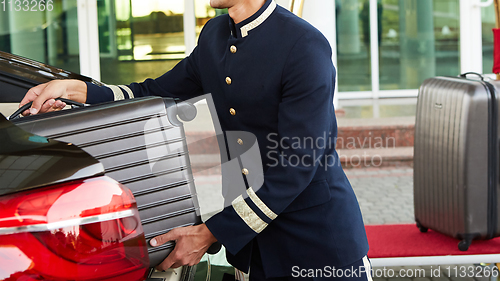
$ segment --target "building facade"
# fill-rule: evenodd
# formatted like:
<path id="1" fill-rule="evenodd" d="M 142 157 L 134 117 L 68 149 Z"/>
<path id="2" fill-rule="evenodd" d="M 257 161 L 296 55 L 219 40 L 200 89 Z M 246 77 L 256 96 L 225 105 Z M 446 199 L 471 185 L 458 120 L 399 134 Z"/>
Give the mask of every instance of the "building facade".
<path id="1" fill-rule="evenodd" d="M 407 103 L 414 103 L 419 85 L 427 78 L 440 75 L 457 75 L 464 72 L 471 71 L 487 74 L 491 73 L 493 57 L 493 37 L 491 29 L 495 27 L 495 14 L 491 0 L 393 0 L 303 0 L 303 17 L 323 32 L 330 42 L 334 51 L 333 60 L 338 70 L 338 84 L 336 102 L 339 107 L 366 102 L 382 101 L 386 98 L 408 98 Z M 123 84 L 161 75 L 186 55 L 190 53 L 196 44 L 196 39 L 205 22 L 225 11 L 212 9 L 209 5 L 209 0 L 43 0 L 31 1 L 1 0 L 0 5 L 0 50 L 20 55 L 86 75 L 110 84 Z M 288 7 L 290 0 L 275 0 L 280 5 Z M 373 116 L 380 116 L 374 108 Z"/>

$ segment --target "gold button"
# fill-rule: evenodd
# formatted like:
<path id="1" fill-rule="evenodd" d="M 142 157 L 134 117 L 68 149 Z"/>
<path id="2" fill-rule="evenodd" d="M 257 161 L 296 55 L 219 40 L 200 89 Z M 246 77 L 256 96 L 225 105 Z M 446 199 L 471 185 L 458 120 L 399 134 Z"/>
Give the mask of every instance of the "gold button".
<path id="1" fill-rule="evenodd" d="M 236 116 L 236 112 L 235 109 L 231 108 L 230 107 L 229 113 L 230 111 L 230 114 L 234 116 L 235 114 Z"/>
<path id="2" fill-rule="evenodd" d="M 249 174 L 249 173 L 248 169 L 244 168 L 243 167 L 242 172 L 245 176 Z"/>
<path id="3" fill-rule="evenodd" d="M 239 138 L 238 137 L 237 142 L 239 145 L 243 145 L 243 140 Z"/>
<path id="4" fill-rule="evenodd" d="M 237 52 L 237 50 L 236 46 L 232 45 L 230 48 L 231 53 L 233 53 L 233 54 Z"/>
<path id="5" fill-rule="evenodd" d="M 231 85 L 232 81 L 230 77 L 226 77 L 226 79 L 225 80 L 227 85 Z"/>

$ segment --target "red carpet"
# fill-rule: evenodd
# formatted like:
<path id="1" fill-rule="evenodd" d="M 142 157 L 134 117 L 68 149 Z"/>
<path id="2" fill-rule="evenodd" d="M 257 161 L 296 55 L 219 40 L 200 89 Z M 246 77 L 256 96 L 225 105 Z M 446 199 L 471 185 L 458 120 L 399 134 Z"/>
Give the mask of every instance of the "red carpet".
<path id="1" fill-rule="evenodd" d="M 369 225 L 365 226 L 368 238 L 370 249 L 368 253 L 369 258 L 407 257 L 414 256 L 431 256 L 454 255 L 494 254 L 500 254 L 500 237 L 489 240 L 474 240 L 467 251 L 462 251 L 458 250 L 458 244 L 459 240 L 439 233 L 431 230 L 426 233 L 421 233 L 415 224 L 406 224 L 402 225 Z"/>

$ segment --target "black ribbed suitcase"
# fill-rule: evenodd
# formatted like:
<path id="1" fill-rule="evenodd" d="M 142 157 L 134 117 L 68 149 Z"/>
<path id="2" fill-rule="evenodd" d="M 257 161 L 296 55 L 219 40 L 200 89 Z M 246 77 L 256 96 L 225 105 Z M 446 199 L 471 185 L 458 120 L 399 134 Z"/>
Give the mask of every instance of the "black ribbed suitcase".
<path id="1" fill-rule="evenodd" d="M 473 80 L 470 73 L 455 77 L 437 77 L 425 80 L 419 90 L 416 117 L 414 151 L 414 207 L 416 224 L 423 233 L 429 228 L 462 240 L 458 244 L 460 250 L 465 251 L 474 239 L 489 239 L 500 235 L 498 202 L 500 194 L 499 189 L 499 140 L 498 99 L 494 83 L 486 82 L 481 75 Z"/>
<path id="2" fill-rule="evenodd" d="M 14 121 L 20 127 L 27 131 L 43 136 L 77 145 L 96 158 L 104 165 L 107 175 L 127 186 L 135 195 L 147 242 L 153 237 L 167 232 L 173 228 L 197 224 L 201 222 L 199 207 L 192 175 L 183 125 L 177 118 L 178 115 L 184 120 L 195 118 L 196 112 L 194 106 L 184 103 L 178 104 L 172 99 L 156 97 L 146 97 L 114 102 L 20 118 Z M 151 267 L 159 264 L 175 246 L 172 242 L 153 248 L 147 243 Z"/>

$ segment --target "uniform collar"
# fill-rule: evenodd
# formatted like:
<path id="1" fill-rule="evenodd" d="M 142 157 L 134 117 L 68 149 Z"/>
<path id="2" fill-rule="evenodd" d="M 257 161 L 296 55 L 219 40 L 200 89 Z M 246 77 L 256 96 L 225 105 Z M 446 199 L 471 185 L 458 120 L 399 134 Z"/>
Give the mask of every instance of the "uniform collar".
<path id="1" fill-rule="evenodd" d="M 265 4 L 254 14 L 248 18 L 237 24 L 230 18 L 230 28 L 232 36 L 238 38 L 242 38 L 247 36 L 249 31 L 257 27 L 265 21 L 271 14 L 275 9 L 277 5 L 273 0 L 267 0 Z"/>

